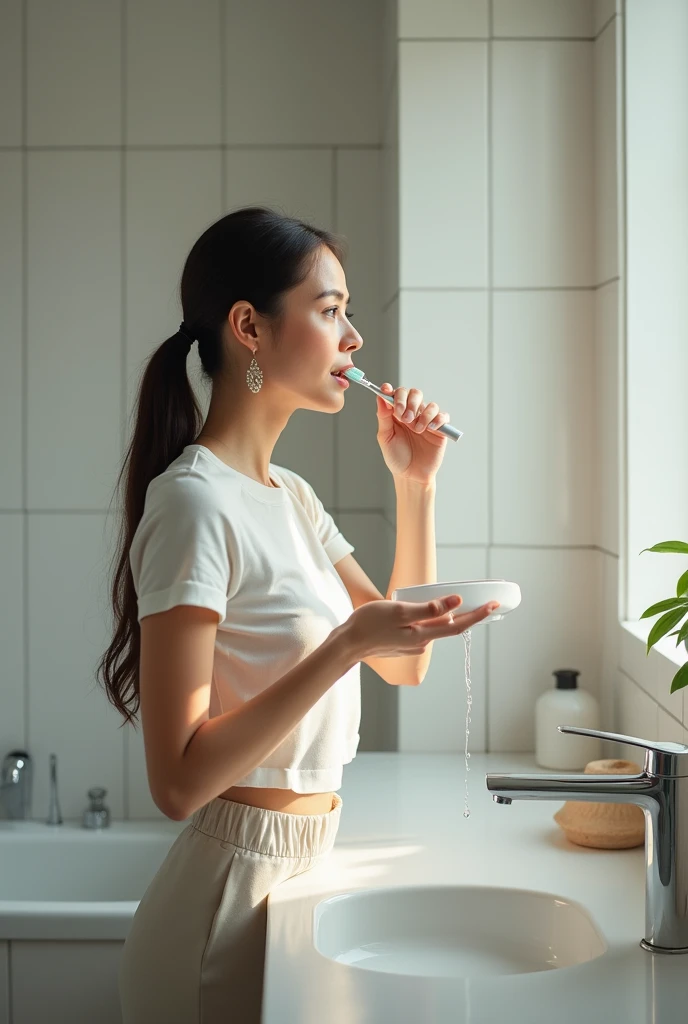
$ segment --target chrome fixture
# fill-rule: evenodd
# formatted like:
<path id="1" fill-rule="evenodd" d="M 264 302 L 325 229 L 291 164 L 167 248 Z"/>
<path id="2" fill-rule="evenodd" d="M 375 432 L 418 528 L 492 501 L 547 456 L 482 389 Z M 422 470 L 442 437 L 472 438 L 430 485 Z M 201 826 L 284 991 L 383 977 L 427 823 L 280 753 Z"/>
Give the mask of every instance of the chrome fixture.
<path id="1" fill-rule="evenodd" d="M 45 824 L 54 825 L 61 825 L 63 821 L 60 810 L 57 792 L 57 756 L 54 754 L 50 754 L 50 783 L 49 808 L 48 817 Z"/>
<path id="2" fill-rule="evenodd" d="M 90 803 L 89 807 L 84 811 L 82 821 L 82 827 L 90 829 L 100 829 L 110 826 L 110 811 L 102 802 L 107 790 L 101 787 L 92 787 L 88 792 Z"/>
<path id="3" fill-rule="evenodd" d="M 594 737 L 646 748 L 644 770 L 640 774 L 622 775 L 571 774 L 565 775 L 535 774 L 486 774 L 486 785 L 496 803 L 507 804 L 519 799 L 635 803 L 645 812 L 645 856 L 646 862 L 645 935 L 639 944 L 643 949 L 656 953 L 675 954 L 688 953 L 688 746 L 682 743 L 653 741 L 625 735 L 564 725 L 558 727 L 560 732 Z"/>
<path id="4" fill-rule="evenodd" d="M 12 750 L 4 757 L 0 777 L 0 813 L 0 818 L 5 817 L 12 819 L 29 819 L 31 814 L 33 763 L 30 755 L 25 750 Z M 89 805 L 83 812 L 82 822 L 83 828 L 98 829 L 110 826 L 110 811 L 102 802 L 107 790 L 100 787 L 94 787 L 88 791 Z M 49 809 L 46 825 L 63 825 L 57 790 L 57 755 L 50 754 L 50 778 Z"/>
<path id="5" fill-rule="evenodd" d="M 1 816 L 11 819 L 29 819 L 31 815 L 33 765 L 30 755 L 26 751 L 17 749 L 9 752 L 4 758 L 0 775 L 0 805 L 5 813 Z"/>

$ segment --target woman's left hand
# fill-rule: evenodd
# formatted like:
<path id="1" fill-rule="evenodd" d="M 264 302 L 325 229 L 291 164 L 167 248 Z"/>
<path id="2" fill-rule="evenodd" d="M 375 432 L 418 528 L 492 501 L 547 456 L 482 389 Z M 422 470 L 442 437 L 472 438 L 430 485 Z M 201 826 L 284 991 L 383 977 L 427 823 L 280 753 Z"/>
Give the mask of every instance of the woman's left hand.
<path id="1" fill-rule="evenodd" d="M 419 389 L 393 388 L 391 384 L 383 383 L 380 389 L 395 397 L 394 407 L 380 397 L 376 395 L 378 423 L 377 438 L 386 464 L 395 478 L 427 484 L 433 480 L 443 459 L 447 438 L 430 427 L 431 422 L 438 427 L 449 420 L 449 414 L 440 411 L 436 403 L 423 403 L 423 393 Z"/>

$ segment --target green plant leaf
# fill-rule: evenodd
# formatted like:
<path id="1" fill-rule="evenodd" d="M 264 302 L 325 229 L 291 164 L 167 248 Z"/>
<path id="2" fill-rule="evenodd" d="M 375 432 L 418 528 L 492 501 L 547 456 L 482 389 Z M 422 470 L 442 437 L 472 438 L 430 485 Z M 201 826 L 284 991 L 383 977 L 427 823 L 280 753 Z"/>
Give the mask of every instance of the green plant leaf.
<path id="1" fill-rule="evenodd" d="M 681 628 L 670 633 L 669 636 L 677 636 L 676 646 L 677 646 L 688 637 L 688 619 Z"/>
<path id="2" fill-rule="evenodd" d="M 648 655 L 652 646 L 682 620 L 686 612 L 684 606 L 667 612 L 657 620 L 650 632 L 647 642 L 647 651 Z"/>
<path id="3" fill-rule="evenodd" d="M 680 597 L 688 592 L 688 571 L 686 571 L 679 579 L 677 583 L 677 596 Z"/>
<path id="4" fill-rule="evenodd" d="M 653 605 L 644 611 L 640 617 L 642 619 L 667 611 L 674 608 L 683 607 L 688 611 L 688 600 L 680 597 L 663 600 Z"/>
<path id="5" fill-rule="evenodd" d="M 681 629 L 677 631 L 678 637 L 676 642 L 676 646 L 677 646 L 688 637 L 688 620 L 681 628 Z M 671 635 L 676 635 L 672 633 Z"/>
<path id="6" fill-rule="evenodd" d="M 670 692 L 673 693 L 682 688 L 688 685 L 688 662 L 686 662 L 678 671 L 674 677 L 671 686 Z"/>
<path id="7" fill-rule="evenodd" d="M 642 549 L 641 553 L 647 551 L 661 553 L 673 553 L 688 554 L 688 543 L 680 541 L 665 541 L 648 548 Z"/>

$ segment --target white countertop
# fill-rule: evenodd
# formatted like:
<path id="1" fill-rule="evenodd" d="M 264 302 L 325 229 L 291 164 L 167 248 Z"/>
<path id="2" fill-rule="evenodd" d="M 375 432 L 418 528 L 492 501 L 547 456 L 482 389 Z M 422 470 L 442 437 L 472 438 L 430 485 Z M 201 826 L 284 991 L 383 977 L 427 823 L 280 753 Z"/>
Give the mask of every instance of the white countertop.
<path id="1" fill-rule="evenodd" d="M 628 850 L 596 850 L 571 844 L 553 818 L 562 801 L 516 800 L 509 806 L 495 804 L 485 785 L 486 772 L 545 773 L 528 754 L 471 754 L 469 776 L 469 818 L 464 818 L 464 764 L 462 754 L 363 753 L 344 769 L 342 818 L 335 846 L 323 863 L 279 886 L 269 897 L 264 991 L 263 1024 L 519 1024 L 677 1024 L 688 1021 L 688 955 L 655 955 L 638 946 L 645 927 L 645 856 L 643 846 Z M 602 957 L 577 966 L 525 974 L 461 979 L 408 977 L 350 967 L 326 958 L 313 947 L 313 907 L 322 900 L 337 893 L 377 887 L 448 884 L 509 887 L 546 892 L 581 903 L 589 912 L 610 947 Z"/>

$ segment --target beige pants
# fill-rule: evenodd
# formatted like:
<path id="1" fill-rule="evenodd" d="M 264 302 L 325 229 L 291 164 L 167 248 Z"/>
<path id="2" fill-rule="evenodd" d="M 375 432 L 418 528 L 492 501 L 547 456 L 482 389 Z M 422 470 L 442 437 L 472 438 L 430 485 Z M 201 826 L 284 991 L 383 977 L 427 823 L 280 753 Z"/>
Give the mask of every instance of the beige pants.
<path id="1" fill-rule="evenodd" d="M 332 850 L 338 829 L 343 800 L 335 793 L 330 813 L 307 815 L 273 811 L 216 798 L 195 813 L 189 825 L 178 835 L 140 902 L 124 945 L 119 968 L 119 987 L 123 1024 L 261 1024 L 261 1014 L 268 894 L 282 882 L 309 869 Z"/>

